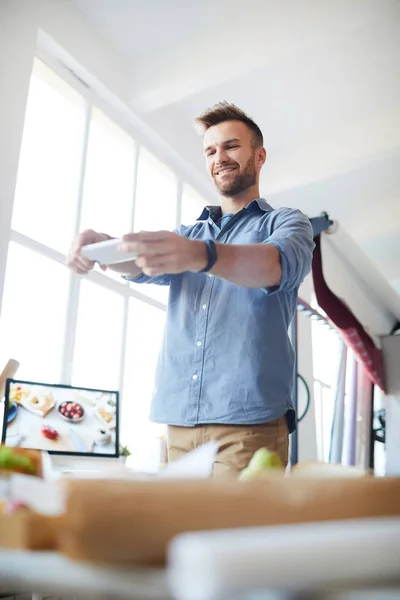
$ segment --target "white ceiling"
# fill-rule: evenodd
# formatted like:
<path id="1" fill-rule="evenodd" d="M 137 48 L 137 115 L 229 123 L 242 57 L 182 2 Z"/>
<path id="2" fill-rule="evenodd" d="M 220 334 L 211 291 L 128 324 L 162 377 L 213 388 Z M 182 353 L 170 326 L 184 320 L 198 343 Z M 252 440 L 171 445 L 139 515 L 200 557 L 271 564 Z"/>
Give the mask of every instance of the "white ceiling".
<path id="1" fill-rule="evenodd" d="M 262 180 L 262 193 L 272 204 L 299 207 L 312 217 L 324 210 L 339 220 L 400 294 L 400 0 L 146 0 L 71 0 L 94 26 L 129 61 L 132 76 L 128 84 L 131 108 L 196 168 L 202 173 L 204 168 L 200 142 L 191 125 L 192 119 L 205 108 L 221 100 L 233 101 L 251 115 L 263 130 L 268 156 Z"/>

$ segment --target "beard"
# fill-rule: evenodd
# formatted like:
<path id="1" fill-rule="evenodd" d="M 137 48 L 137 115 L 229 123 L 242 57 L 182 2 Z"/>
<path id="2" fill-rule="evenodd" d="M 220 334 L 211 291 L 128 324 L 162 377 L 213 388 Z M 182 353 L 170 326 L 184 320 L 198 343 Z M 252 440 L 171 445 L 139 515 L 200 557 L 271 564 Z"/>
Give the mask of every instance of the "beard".
<path id="1" fill-rule="evenodd" d="M 214 179 L 214 182 L 221 195 L 227 197 L 237 196 L 249 188 L 256 184 L 257 176 L 255 165 L 255 158 L 251 157 L 242 171 L 240 172 L 238 163 L 234 163 L 225 166 L 229 166 L 236 167 L 237 170 L 232 172 L 232 176 L 221 181 Z"/>

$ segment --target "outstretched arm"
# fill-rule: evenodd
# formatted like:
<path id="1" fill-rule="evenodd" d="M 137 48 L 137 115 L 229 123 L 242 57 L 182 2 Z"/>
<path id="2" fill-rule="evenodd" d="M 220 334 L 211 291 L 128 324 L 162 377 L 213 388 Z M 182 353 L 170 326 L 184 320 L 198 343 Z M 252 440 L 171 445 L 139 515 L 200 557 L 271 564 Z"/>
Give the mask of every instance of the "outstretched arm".
<path id="1" fill-rule="evenodd" d="M 185 238 L 174 233 L 166 232 L 142 232 L 125 236 L 121 250 L 128 252 L 137 252 L 140 256 L 136 261 L 137 267 L 146 275 L 152 277 L 163 274 L 176 274 L 189 271 L 200 272 L 207 264 L 207 250 L 205 242 Z M 281 277 L 280 254 L 276 247 L 266 244 L 233 245 L 229 244 L 217 244 L 218 260 L 210 272 L 216 276 L 236 284 L 248 287 L 269 287 L 279 285 Z"/>
<path id="2" fill-rule="evenodd" d="M 279 289 L 289 290 L 298 286 L 310 270 L 314 245 L 311 225 L 307 217 L 299 211 L 291 210 L 281 210 L 277 219 L 273 233 L 267 237 L 263 243 L 241 245 L 216 243 L 218 260 L 209 273 L 238 285 L 252 288 Z M 171 275 L 189 271 L 199 272 L 207 266 L 207 248 L 204 241 L 188 239 L 175 233 L 165 231 L 132 233 L 124 236 L 121 251 L 136 252 L 139 256 L 135 263 L 145 275 L 152 277 L 167 274 Z"/>

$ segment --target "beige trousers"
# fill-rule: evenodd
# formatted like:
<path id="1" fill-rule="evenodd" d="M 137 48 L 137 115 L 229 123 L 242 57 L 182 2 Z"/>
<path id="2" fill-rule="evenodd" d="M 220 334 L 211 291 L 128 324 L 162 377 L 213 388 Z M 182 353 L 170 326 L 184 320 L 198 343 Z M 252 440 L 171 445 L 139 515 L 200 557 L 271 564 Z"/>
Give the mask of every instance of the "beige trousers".
<path id="1" fill-rule="evenodd" d="M 264 447 L 279 453 L 282 462 L 285 467 L 288 461 L 289 434 L 286 416 L 277 420 L 267 424 L 243 426 L 239 425 L 209 425 L 190 427 L 168 426 L 167 431 L 168 459 L 173 461 L 204 443 L 213 440 L 218 442 L 219 447 L 214 464 L 213 476 L 236 478 L 242 469 L 247 467 L 249 462 L 256 450 Z"/>

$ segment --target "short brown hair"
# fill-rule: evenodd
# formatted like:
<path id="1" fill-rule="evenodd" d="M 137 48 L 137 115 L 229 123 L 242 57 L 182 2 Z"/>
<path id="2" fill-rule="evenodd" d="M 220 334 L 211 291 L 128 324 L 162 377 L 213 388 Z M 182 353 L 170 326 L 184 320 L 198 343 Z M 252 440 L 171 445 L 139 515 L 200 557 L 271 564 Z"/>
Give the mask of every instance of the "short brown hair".
<path id="1" fill-rule="evenodd" d="M 211 127 L 226 121 L 239 121 L 244 123 L 252 132 L 252 141 L 254 146 L 263 146 L 263 136 L 261 131 L 257 124 L 243 111 L 234 104 L 225 101 L 215 104 L 212 108 L 204 110 L 194 121 L 195 128 L 203 134 Z"/>

